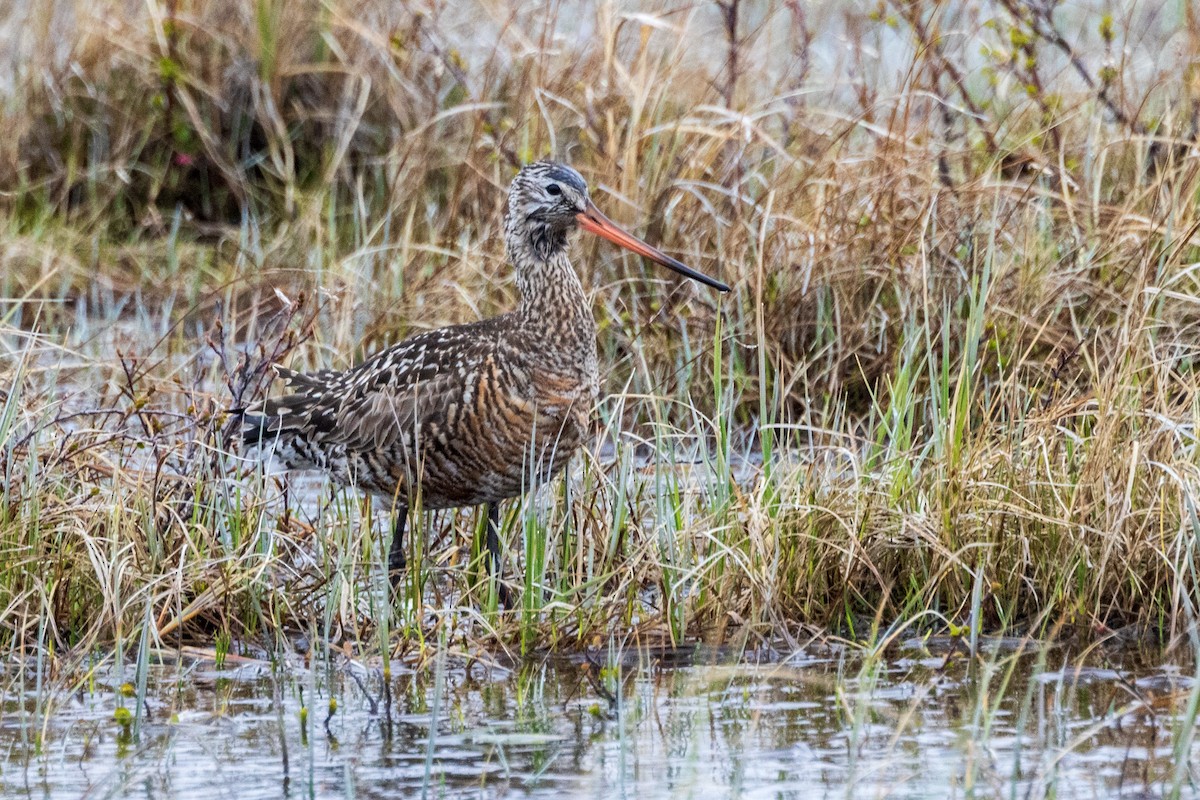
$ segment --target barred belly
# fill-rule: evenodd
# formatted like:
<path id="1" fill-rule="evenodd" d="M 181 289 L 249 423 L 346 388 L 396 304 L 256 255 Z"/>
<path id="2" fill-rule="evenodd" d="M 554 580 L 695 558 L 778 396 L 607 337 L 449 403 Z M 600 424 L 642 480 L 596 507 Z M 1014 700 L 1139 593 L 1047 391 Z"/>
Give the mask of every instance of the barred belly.
<path id="1" fill-rule="evenodd" d="M 323 466 L 339 484 L 354 486 L 407 506 L 419 501 L 424 508 L 437 509 L 496 502 L 522 494 L 546 482 L 562 471 L 588 435 L 593 400 L 590 392 L 579 392 L 580 399 L 568 404 L 535 409 L 525 401 L 506 398 L 481 408 L 481 415 L 463 414 L 450 425 L 441 417 L 423 423 L 417 437 L 401 437 L 414 447 L 336 453 L 325 451 L 329 462 Z"/>

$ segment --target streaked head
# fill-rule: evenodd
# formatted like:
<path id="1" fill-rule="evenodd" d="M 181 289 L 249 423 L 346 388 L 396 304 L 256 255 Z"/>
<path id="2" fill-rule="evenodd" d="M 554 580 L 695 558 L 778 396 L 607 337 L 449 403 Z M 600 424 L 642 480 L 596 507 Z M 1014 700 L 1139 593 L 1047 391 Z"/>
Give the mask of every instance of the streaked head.
<path id="1" fill-rule="evenodd" d="M 566 247 L 566 236 L 576 227 L 602 237 L 689 278 L 724 292 L 730 291 L 727 285 L 688 267 L 622 229 L 601 213 L 590 199 L 586 182 L 576 170 L 561 163 L 545 160 L 532 163 L 522 168 L 513 181 L 509 193 L 509 233 L 519 233 L 538 256 L 544 259 Z"/>
<path id="2" fill-rule="evenodd" d="M 512 219 L 522 221 L 532 226 L 543 226 L 552 230 L 568 230 L 574 227 L 576 215 L 585 210 L 590 201 L 586 183 L 581 175 L 571 167 L 555 162 L 544 160 L 532 163 L 522 168 L 512 182 L 509 192 L 509 214 Z"/>

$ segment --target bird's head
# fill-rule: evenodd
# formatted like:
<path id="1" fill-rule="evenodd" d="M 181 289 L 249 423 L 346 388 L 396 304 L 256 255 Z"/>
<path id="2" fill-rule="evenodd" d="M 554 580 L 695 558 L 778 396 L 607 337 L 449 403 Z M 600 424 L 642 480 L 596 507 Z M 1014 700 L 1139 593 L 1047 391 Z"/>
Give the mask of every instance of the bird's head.
<path id="1" fill-rule="evenodd" d="M 730 291 L 727 285 L 688 267 L 622 229 L 602 214 L 589 197 L 588 188 L 583 178 L 575 169 L 557 162 L 544 160 L 528 164 L 520 170 L 511 185 L 508 198 L 508 230 L 510 237 L 544 260 L 566 248 L 566 236 L 577 227 L 602 237 L 687 277 L 724 292 Z"/>
<path id="2" fill-rule="evenodd" d="M 590 202 L 587 185 L 582 176 L 571 167 L 552 161 L 538 161 L 523 167 L 512 182 L 508 198 L 510 219 L 523 223 L 528 229 L 543 229 L 549 233 L 567 233 L 577 225 L 577 215 L 586 210 Z"/>

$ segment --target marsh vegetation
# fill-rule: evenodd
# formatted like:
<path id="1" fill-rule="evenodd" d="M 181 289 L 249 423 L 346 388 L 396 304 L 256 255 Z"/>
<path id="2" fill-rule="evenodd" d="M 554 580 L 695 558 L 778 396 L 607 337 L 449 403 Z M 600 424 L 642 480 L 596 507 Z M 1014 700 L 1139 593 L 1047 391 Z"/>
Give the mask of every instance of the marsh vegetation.
<path id="1" fill-rule="evenodd" d="M 544 655 L 693 645 L 790 653 L 838 643 L 871 660 L 910 637 L 950 636 L 982 670 L 981 636 L 1086 648 L 1136 645 L 1192 675 L 1196 667 L 1200 385 L 1199 22 L 1192 4 L 961 2 L 612 4 L 314 2 L 153 0 L 143 4 L 65 1 L 11 6 L 0 23 L 8 69 L 0 84 L 0 637 L 10 695 L 36 695 L 23 742 L 44 742 L 51 699 L 119 668 L 137 695 L 160 654 L 200 646 L 213 658 L 291 653 L 300 634 L 330 670 L 361 661 L 386 679 L 444 658 L 517 664 Z M 343 368 L 414 332 L 504 312 L 517 302 L 501 239 L 504 190 L 518 165 L 550 154 L 576 166 L 611 216 L 678 258 L 735 286 L 719 299 L 587 241 L 572 253 L 595 303 L 603 387 L 595 442 L 563 479 L 507 509 L 504 529 L 522 604 L 499 613 L 483 579 L 474 511 L 425 516 L 400 598 L 387 597 L 385 520 L 357 496 L 309 479 L 272 474 L 240 454 L 230 410 L 263 394 L 273 361 L 300 369 Z M 1187 787 L 1197 692 L 1186 682 L 1157 708 L 1180 771 L 1155 772 L 1142 785 Z"/>

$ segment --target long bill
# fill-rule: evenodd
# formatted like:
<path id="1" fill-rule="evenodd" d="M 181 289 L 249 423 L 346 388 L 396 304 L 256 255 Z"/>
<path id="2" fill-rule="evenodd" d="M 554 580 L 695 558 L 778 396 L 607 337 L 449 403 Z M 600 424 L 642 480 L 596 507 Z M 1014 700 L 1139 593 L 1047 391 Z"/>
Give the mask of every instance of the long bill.
<path id="1" fill-rule="evenodd" d="M 581 229 L 597 235 L 685 276 L 722 292 L 728 292 L 731 288 L 726 284 L 689 267 L 629 233 L 618 226 L 608 218 L 589 200 L 587 209 L 577 214 L 576 218 Z"/>

